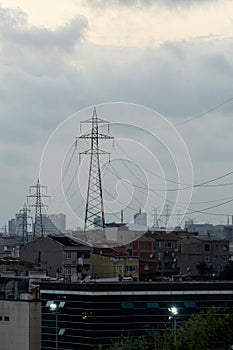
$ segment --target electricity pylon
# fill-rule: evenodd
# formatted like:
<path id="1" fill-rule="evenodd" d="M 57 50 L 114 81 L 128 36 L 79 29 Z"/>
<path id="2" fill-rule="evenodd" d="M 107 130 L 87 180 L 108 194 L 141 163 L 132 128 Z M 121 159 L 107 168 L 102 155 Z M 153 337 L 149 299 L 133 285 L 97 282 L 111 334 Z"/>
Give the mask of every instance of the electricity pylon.
<path id="1" fill-rule="evenodd" d="M 22 222 L 21 221 L 20 225 L 22 228 L 23 245 L 25 242 L 25 238 L 27 243 L 28 243 L 28 228 L 30 224 L 29 224 L 28 220 L 33 218 L 27 214 L 31 213 L 30 212 L 30 211 L 27 207 L 26 203 L 24 203 L 24 207 L 20 211 Z"/>
<path id="2" fill-rule="evenodd" d="M 33 239 L 37 236 L 44 236 L 44 228 L 43 223 L 42 208 L 48 207 L 42 202 L 42 198 L 49 197 L 48 195 L 41 192 L 42 188 L 47 190 L 47 186 L 41 185 L 38 178 L 36 185 L 33 185 L 29 187 L 30 195 L 27 196 L 28 200 L 30 198 L 35 199 L 35 202 L 28 206 L 36 208 L 35 209 L 34 225 L 33 230 Z M 34 191 L 33 195 L 32 191 Z"/>
<path id="3" fill-rule="evenodd" d="M 90 162 L 88 182 L 86 203 L 84 225 L 84 231 L 90 228 L 94 225 L 103 228 L 105 227 L 105 221 L 103 201 L 102 182 L 101 178 L 100 159 L 100 155 L 111 154 L 99 148 L 99 140 L 113 139 L 113 137 L 109 135 L 109 122 L 98 118 L 97 115 L 96 108 L 94 108 L 92 118 L 85 121 L 81 121 L 81 126 L 83 122 L 91 124 L 91 131 L 80 136 L 79 139 L 90 139 L 91 144 L 89 149 L 83 152 L 81 152 L 78 154 L 90 155 Z M 105 124 L 108 128 L 108 134 L 103 134 L 99 132 L 99 124 Z"/>

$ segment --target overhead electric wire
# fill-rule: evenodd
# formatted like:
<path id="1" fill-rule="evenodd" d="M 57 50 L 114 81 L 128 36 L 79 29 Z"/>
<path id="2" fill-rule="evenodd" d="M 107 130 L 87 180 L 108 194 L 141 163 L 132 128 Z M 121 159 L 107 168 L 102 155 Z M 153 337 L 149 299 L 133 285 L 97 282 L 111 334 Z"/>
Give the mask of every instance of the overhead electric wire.
<path id="1" fill-rule="evenodd" d="M 228 103 L 232 101 L 233 99 L 233 97 L 231 97 L 221 103 L 215 106 L 210 109 L 195 116 L 184 120 L 175 124 L 172 125 L 177 126 L 178 126 L 188 123 L 192 121 L 200 118 L 214 111 Z"/>
<path id="2" fill-rule="evenodd" d="M 231 202 L 233 202 L 233 198 L 230 199 L 219 204 L 198 210 L 193 209 L 189 207 L 188 211 L 183 214 L 187 215 L 188 215 L 196 213 L 201 213 L 209 215 L 215 215 L 215 213 L 210 213 L 206 212 L 207 210 L 216 208 L 222 206 Z M 162 196 L 158 194 L 155 194 L 159 197 L 169 203 L 177 206 L 183 209 L 185 209 L 187 208 L 171 200 L 167 199 Z M 137 176 L 135 176 L 138 180 L 142 183 L 141 179 L 140 178 L 139 180 Z M 132 171 L 131 173 L 134 175 L 135 175 Z M 177 214 L 174 214 L 174 216 L 177 215 Z M 182 215 L 182 214 L 178 214 L 180 215 Z M 172 216 L 171 214 L 170 216 Z"/>
<path id="3" fill-rule="evenodd" d="M 141 167 L 144 171 L 149 173 L 154 176 L 159 178 L 167 182 L 169 182 L 179 185 L 186 186 L 184 187 L 183 187 L 175 189 L 169 189 L 166 191 L 173 191 L 185 190 L 190 188 L 203 187 L 211 187 L 226 186 L 233 185 L 233 183 L 229 183 L 212 185 L 207 185 L 210 183 L 214 182 L 230 175 L 233 174 L 233 171 L 228 172 L 215 178 L 195 184 L 187 184 L 181 183 L 177 181 L 169 179 L 165 177 L 159 176 L 161 175 L 156 174 L 150 170 L 145 168 L 141 166 Z M 119 142 L 118 145 L 125 154 L 130 160 L 131 156 L 120 146 Z M 117 155 L 118 155 L 118 152 L 114 149 Z M 156 191 L 162 191 L 160 190 L 154 189 Z M 120 157 L 119 160 L 121 160 L 123 161 Z M 167 190 L 161 190 L 164 191 L 165 191 Z"/>

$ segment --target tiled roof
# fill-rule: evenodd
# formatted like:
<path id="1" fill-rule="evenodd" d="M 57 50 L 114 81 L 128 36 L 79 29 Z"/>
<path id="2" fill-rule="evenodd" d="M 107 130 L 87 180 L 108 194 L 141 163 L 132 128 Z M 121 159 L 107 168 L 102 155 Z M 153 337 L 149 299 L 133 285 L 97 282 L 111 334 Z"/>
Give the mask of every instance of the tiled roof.
<path id="1" fill-rule="evenodd" d="M 49 236 L 49 238 L 51 238 L 61 244 L 65 246 L 80 246 L 81 244 L 66 236 Z"/>

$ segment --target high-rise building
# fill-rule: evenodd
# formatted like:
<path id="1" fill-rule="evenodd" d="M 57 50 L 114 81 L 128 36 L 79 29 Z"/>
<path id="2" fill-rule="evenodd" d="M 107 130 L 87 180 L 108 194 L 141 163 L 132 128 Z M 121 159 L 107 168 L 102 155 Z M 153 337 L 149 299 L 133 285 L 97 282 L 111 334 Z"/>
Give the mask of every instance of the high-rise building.
<path id="1" fill-rule="evenodd" d="M 8 223 L 8 234 L 11 235 L 15 235 L 16 233 L 16 219 L 13 218 L 9 220 Z"/>
<path id="2" fill-rule="evenodd" d="M 62 233 L 65 233 L 66 229 L 66 215 L 62 213 L 58 213 L 60 214 L 52 214 L 48 215 L 48 217 L 53 225 Z"/>
<path id="3" fill-rule="evenodd" d="M 16 235 L 19 236 L 23 236 L 23 213 L 19 212 L 21 213 L 16 213 L 15 217 L 16 219 L 15 218 L 16 224 Z"/>
<path id="4" fill-rule="evenodd" d="M 142 226 L 147 226 L 147 213 L 143 212 L 142 213 L 140 208 L 139 211 L 140 212 L 135 213 L 134 216 L 134 224 Z"/>

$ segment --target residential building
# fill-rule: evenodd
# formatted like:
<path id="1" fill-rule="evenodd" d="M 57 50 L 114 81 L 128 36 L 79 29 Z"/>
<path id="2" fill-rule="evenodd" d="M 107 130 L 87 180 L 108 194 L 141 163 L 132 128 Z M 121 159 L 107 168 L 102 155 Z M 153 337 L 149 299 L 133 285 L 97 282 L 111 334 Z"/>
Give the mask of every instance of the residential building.
<path id="1" fill-rule="evenodd" d="M 187 236 L 178 242 L 178 250 L 177 261 L 181 274 L 188 274 L 192 276 L 219 276 L 220 272 L 224 269 L 229 262 L 229 241 L 225 239 L 221 239 L 217 237 L 211 235 L 207 235 L 201 236 Z"/>
<path id="2" fill-rule="evenodd" d="M 139 257 L 129 256 L 126 252 L 124 253 L 116 249 L 108 248 L 94 248 L 91 255 L 92 277 L 96 279 L 100 278 L 116 278 L 131 277 L 138 282 L 139 279 Z"/>
<path id="3" fill-rule="evenodd" d="M 172 232 L 170 233 L 156 233 L 155 237 L 157 244 L 157 273 L 159 276 L 166 277 L 170 277 L 175 274 L 179 273 L 179 269 L 177 263 L 177 254 L 178 250 L 177 247 L 177 243 L 180 239 L 179 235 Z"/>
<path id="4" fill-rule="evenodd" d="M 76 281 L 79 279 L 83 279 L 85 276 L 90 275 L 90 258 L 91 246 L 65 236 L 49 236 L 45 237 L 40 237 L 33 240 L 21 247 L 20 255 L 21 259 L 35 263 L 39 269 L 46 271 L 49 276 L 63 279 L 67 282 Z"/>
<path id="5" fill-rule="evenodd" d="M 20 276 L 21 274 L 25 274 L 29 272 L 30 271 L 34 270 L 34 264 L 30 262 L 24 261 L 18 258 L 8 257 L 3 257 L 5 258 L 0 258 L 0 274 L 3 275 L 3 273 L 13 272 L 15 275 Z"/>
<path id="6" fill-rule="evenodd" d="M 131 243 L 128 247 L 129 250 L 133 256 L 140 256 L 140 280 L 156 279 L 158 277 L 168 277 L 178 273 L 177 260 L 176 262 L 177 248 L 177 242 L 179 239 L 179 235 L 174 233 L 158 232 L 155 233 L 147 232 L 139 238 Z"/>
<path id="7" fill-rule="evenodd" d="M 128 247 L 128 250 L 132 256 L 137 256 L 140 258 L 139 269 L 139 278 L 140 280 L 144 280 L 155 279 L 157 270 L 156 268 L 157 264 L 157 243 L 155 239 L 154 235 L 149 232 L 146 232 L 146 233 L 137 239 L 132 242 Z"/>

